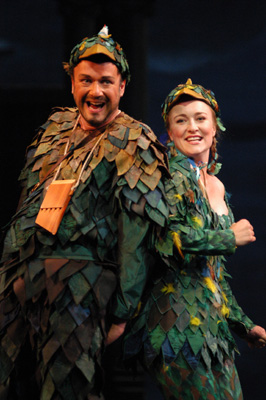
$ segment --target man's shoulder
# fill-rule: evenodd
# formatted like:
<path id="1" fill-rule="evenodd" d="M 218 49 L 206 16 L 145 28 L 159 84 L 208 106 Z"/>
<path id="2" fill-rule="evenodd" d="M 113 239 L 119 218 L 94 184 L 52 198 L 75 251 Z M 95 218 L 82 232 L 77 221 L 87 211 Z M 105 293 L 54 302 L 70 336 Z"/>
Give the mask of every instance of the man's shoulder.
<path id="1" fill-rule="evenodd" d="M 123 137 L 124 147 L 126 147 L 129 142 L 135 142 L 138 149 L 144 154 L 151 151 L 155 153 L 155 157 L 163 161 L 168 165 L 166 153 L 166 147 L 160 142 L 155 134 L 151 128 L 146 124 L 129 116 L 127 113 L 121 112 L 119 116 L 115 119 L 115 123 L 113 126 L 113 130 L 109 131 L 109 140 L 114 141 L 112 136 L 119 138 Z"/>
<path id="2" fill-rule="evenodd" d="M 132 173 L 137 180 L 136 167 L 139 171 L 139 173 L 142 177 L 147 175 L 147 180 L 153 180 L 154 174 L 159 174 L 159 169 L 164 169 L 165 174 L 168 174 L 168 163 L 165 146 L 161 144 L 149 126 L 131 117 L 123 112 L 121 112 L 115 119 L 112 124 L 108 127 L 108 131 L 107 140 L 118 149 L 117 154 L 115 158 L 119 176 Z"/>
<path id="3" fill-rule="evenodd" d="M 121 112 L 110 127 L 108 127 L 108 134 L 106 137 L 107 144 L 105 149 L 110 149 L 110 154 L 104 152 L 105 158 L 115 160 L 118 192 L 121 202 L 128 211 L 132 211 L 141 216 L 147 216 L 149 220 L 154 222 L 160 226 L 165 226 L 168 215 L 168 208 L 164 196 L 164 192 L 163 179 L 170 176 L 168 169 L 168 162 L 164 146 L 159 141 L 149 126 Z"/>
<path id="4" fill-rule="evenodd" d="M 51 121 L 58 123 L 70 122 L 76 119 L 78 115 L 78 110 L 76 107 L 70 108 L 72 107 L 54 107 L 51 112 L 50 116 L 49 116 L 48 120 Z"/>
<path id="5" fill-rule="evenodd" d="M 133 132 L 136 131 L 135 133 L 131 133 L 130 135 L 130 139 L 133 140 L 137 140 L 139 136 L 143 134 L 147 136 L 150 140 L 154 142 L 158 142 L 157 136 L 155 134 L 149 126 L 141 121 L 134 118 L 123 112 L 121 112 L 119 116 L 116 119 L 117 124 L 120 124 L 125 127 L 131 129 Z"/>
<path id="6" fill-rule="evenodd" d="M 46 122 L 39 126 L 35 135 L 31 143 L 27 148 L 27 153 L 30 154 L 39 146 L 41 142 L 45 142 L 47 146 L 49 141 L 48 139 L 50 135 L 52 140 L 52 138 L 58 133 L 67 131 L 72 129 L 75 124 L 78 114 L 78 108 L 62 107 L 56 107 L 52 109 L 50 114 Z"/>

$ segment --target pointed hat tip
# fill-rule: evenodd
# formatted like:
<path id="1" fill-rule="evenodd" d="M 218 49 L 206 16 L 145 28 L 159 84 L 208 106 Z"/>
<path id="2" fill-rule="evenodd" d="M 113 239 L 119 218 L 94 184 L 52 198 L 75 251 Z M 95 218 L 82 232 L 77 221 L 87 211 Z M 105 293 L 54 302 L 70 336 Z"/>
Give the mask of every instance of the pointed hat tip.
<path id="1" fill-rule="evenodd" d="M 104 25 L 103 27 L 98 34 L 98 36 L 108 36 L 109 34 L 108 30 L 108 26 Z"/>

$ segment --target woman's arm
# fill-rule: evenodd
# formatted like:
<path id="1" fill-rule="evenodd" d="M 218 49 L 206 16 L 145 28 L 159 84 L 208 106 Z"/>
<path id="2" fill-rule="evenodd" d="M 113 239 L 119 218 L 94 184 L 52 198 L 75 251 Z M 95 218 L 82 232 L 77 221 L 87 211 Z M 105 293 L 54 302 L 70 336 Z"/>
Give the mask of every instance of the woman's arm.
<path id="1" fill-rule="evenodd" d="M 266 344 L 266 334 L 265 329 L 259 326 L 254 324 L 246 315 L 242 309 L 238 304 L 235 298 L 232 293 L 231 287 L 224 277 L 221 281 L 221 285 L 226 296 L 227 301 L 227 305 L 230 311 L 227 320 L 229 327 L 239 336 L 246 340 L 250 348 L 263 348 Z"/>
<path id="2" fill-rule="evenodd" d="M 234 253 L 237 246 L 245 245 L 256 240 L 252 225 L 246 220 L 242 220 L 235 223 L 228 229 L 222 229 L 220 225 L 216 214 L 217 222 L 213 222 L 214 216 L 207 201 L 203 196 L 197 181 L 194 170 L 186 169 L 182 165 L 176 164 L 173 176 L 173 180 L 168 182 L 166 186 L 166 191 L 172 214 L 169 220 L 167 237 L 158 242 L 158 250 L 165 252 L 169 255 L 173 255 L 173 241 L 180 252 L 185 253 L 208 255 L 229 255 Z"/>

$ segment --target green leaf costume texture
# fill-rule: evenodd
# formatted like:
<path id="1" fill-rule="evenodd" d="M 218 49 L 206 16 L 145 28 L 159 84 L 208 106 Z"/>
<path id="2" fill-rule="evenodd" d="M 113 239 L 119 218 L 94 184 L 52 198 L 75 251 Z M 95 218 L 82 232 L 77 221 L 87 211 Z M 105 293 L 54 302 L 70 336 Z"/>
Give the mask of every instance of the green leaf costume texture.
<path id="1" fill-rule="evenodd" d="M 107 328 L 106 317 L 110 309 L 110 300 L 115 291 L 121 267 L 121 289 L 117 297 L 117 317 L 127 319 L 134 315 L 147 278 L 147 272 L 152 261 L 150 251 L 156 227 L 165 226 L 168 215 L 161 178 L 163 172 L 167 172 L 167 161 L 162 147 L 149 127 L 122 113 L 98 132 L 89 134 L 90 139 L 82 147 L 77 147 L 87 134 L 79 127 L 72 131 L 78 116 L 77 108 L 55 109 L 48 120 L 40 129 L 35 139 L 28 149 L 26 164 L 19 177 L 23 189 L 19 208 L 6 230 L 2 259 L 0 282 L 1 337 L 0 354 L 0 398 L 5 399 L 11 373 L 28 336 L 36 361 L 37 379 L 41 387 L 40 399 L 87 399 L 88 393 L 100 391 L 99 365 Z M 70 202 L 55 236 L 34 224 L 44 195 L 44 188 L 52 181 L 52 175 L 36 191 L 31 190 L 63 154 L 68 141 L 75 149 L 71 156 L 62 162 L 58 179 L 75 179 L 79 176 L 84 160 L 102 132 L 103 137 L 81 176 L 81 181 Z"/>
<path id="2" fill-rule="evenodd" d="M 229 215 L 219 216 L 212 210 L 198 183 L 199 169 L 194 162 L 179 152 L 170 159 L 170 170 L 173 178 L 165 184 L 166 197 L 170 206 L 170 214 L 167 233 L 158 240 L 156 246 L 165 267 L 165 273 L 154 279 L 154 285 L 139 314 L 132 322 L 131 330 L 125 341 L 125 356 L 129 358 L 134 357 L 139 352 L 144 355 L 143 361 L 159 384 L 166 399 L 196 400 L 201 399 L 242 399 L 241 387 L 234 364 L 235 342 L 229 328 L 233 329 L 239 336 L 245 336 L 246 332 L 255 326 L 250 319 L 245 315 L 233 296 L 227 280 L 228 275 L 225 268 L 225 256 L 235 252 L 235 239 L 233 231 L 229 228 L 234 221 L 233 216 L 226 197 Z"/>

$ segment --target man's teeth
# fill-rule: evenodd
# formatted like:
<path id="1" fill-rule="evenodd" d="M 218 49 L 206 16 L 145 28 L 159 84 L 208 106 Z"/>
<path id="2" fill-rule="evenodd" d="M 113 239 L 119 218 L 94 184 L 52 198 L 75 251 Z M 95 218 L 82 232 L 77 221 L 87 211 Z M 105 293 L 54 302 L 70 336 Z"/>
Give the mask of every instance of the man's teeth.
<path id="1" fill-rule="evenodd" d="M 97 104 L 89 102 L 88 105 L 92 108 L 96 109 L 101 108 L 103 108 L 104 104 L 104 103 Z"/>

